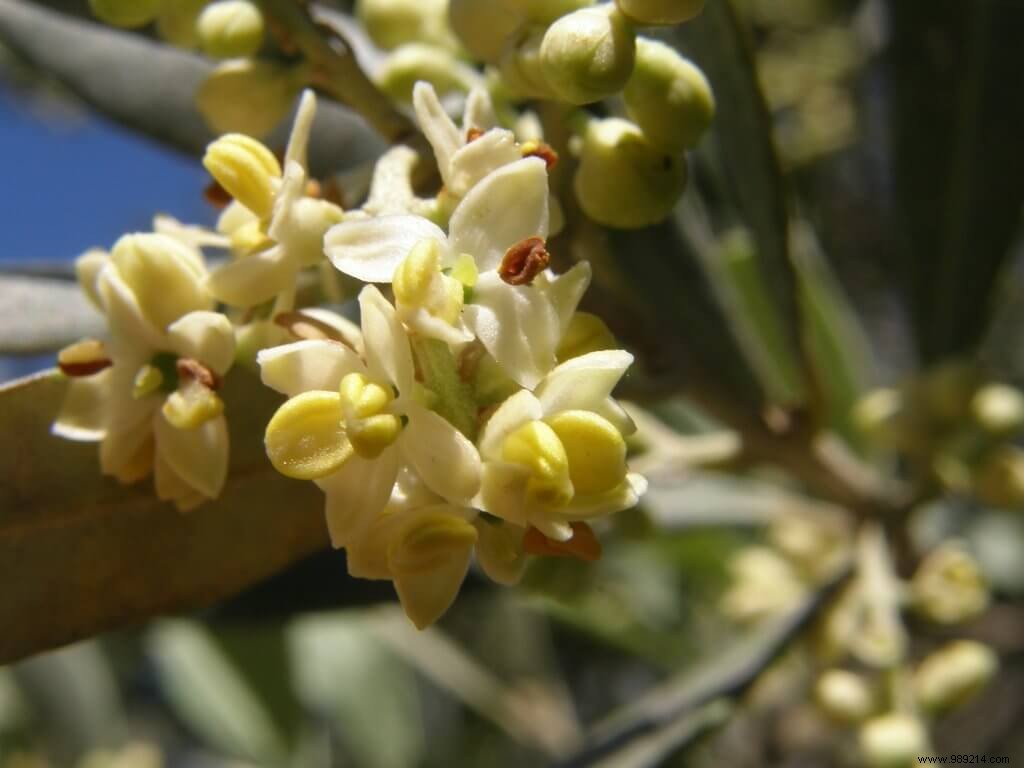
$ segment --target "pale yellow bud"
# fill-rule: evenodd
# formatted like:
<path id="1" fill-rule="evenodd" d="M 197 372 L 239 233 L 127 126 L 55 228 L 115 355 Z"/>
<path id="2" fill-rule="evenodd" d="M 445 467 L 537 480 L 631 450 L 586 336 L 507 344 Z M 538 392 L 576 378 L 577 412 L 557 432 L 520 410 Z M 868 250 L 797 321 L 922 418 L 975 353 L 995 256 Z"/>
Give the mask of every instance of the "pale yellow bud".
<path id="1" fill-rule="evenodd" d="M 420 43 L 408 43 L 399 47 L 385 59 L 375 78 L 378 86 L 394 100 L 411 104 L 414 85 L 420 81 L 429 82 L 440 95 L 452 92 L 467 92 L 481 81 L 476 71 L 457 59 L 454 54 L 445 49 Z"/>
<path id="2" fill-rule="evenodd" d="M 197 30 L 203 50 L 207 55 L 217 58 L 240 58 L 254 55 L 262 46 L 264 34 L 264 18 L 258 7 L 247 0 L 218 0 L 205 8 L 199 17 L 197 24 Z"/>
<path id="3" fill-rule="evenodd" d="M 622 12 L 639 24 L 646 25 L 671 25 L 680 23 L 690 20 L 701 12 L 704 4 L 704 0 L 615 0 L 618 6 Z"/>
<path id="4" fill-rule="evenodd" d="M 1005 436 L 1020 430 L 1024 423 L 1024 395 L 1014 387 L 1000 384 L 991 384 L 980 389 L 971 401 L 971 410 L 975 420 L 985 431 L 996 436 Z"/>
<path id="5" fill-rule="evenodd" d="M 162 408 L 162 413 L 169 423 L 177 429 L 188 430 L 195 429 L 223 413 L 224 405 L 222 400 L 212 391 L 195 380 L 191 380 L 167 397 Z"/>
<path id="6" fill-rule="evenodd" d="M 462 44 L 474 59 L 493 64 L 498 62 L 502 55 L 508 40 L 512 38 L 524 20 L 523 15 L 504 0 L 449 0 L 449 20 L 452 28 Z"/>
<path id="7" fill-rule="evenodd" d="M 351 373 L 343 377 L 339 390 L 348 438 L 357 454 L 364 458 L 376 458 L 399 437 L 402 427 L 400 417 L 384 412 L 394 399 L 391 389 L 369 381 L 363 374 Z"/>
<path id="8" fill-rule="evenodd" d="M 634 33 L 626 18 L 611 6 L 582 9 L 562 17 L 550 26 L 544 36 L 540 52 L 543 73 L 549 85 L 561 100 L 580 105 L 595 102 L 619 92 L 625 87 L 634 67 L 636 50 Z"/>
<path id="9" fill-rule="evenodd" d="M 586 132 L 574 184 L 576 195 L 584 212 L 597 222 L 613 228 L 636 229 L 657 223 L 668 217 L 685 189 L 688 175 L 685 160 L 659 151 L 650 144 L 636 125 L 618 118 L 591 121 Z"/>
<path id="10" fill-rule="evenodd" d="M 326 200 L 304 197 L 292 203 L 289 215 L 292 227 L 288 242 L 291 257 L 304 267 L 313 266 L 323 261 L 324 255 L 323 242 L 324 236 L 329 229 L 344 220 L 344 211 L 338 206 Z M 236 241 L 232 236 L 232 245 Z"/>
<path id="11" fill-rule="evenodd" d="M 914 685 L 919 705 L 932 712 L 943 712 L 963 705 L 984 688 L 994 676 L 998 668 L 998 658 L 990 648 L 981 643 L 967 640 L 960 640 L 951 643 L 925 658 L 915 672 Z"/>
<path id="12" fill-rule="evenodd" d="M 541 47 L 546 34 L 543 26 L 523 29 L 506 47 L 499 64 L 499 68 L 504 84 L 515 98 L 524 98 L 550 99 L 556 96 L 546 77 L 541 58 Z"/>
<path id="13" fill-rule="evenodd" d="M 336 471 L 353 455 L 354 451 L 345 431 L 345 415 L 341 398 L 337 392 L 313 391 L 303 393 L 288 400 L 276 412 L 266 428 L 265 443 L 268 456 L 276 469 L 286 476 L 296 479 L 312 480 L 324 477 Z"/>
<path id="14" fill-rule="evenodd" d="M 966 621 L 981 614 L 988 607 L 989 593 L 987 583 L 976 560 L 956 541 L 947 541 L 931 552 L 920 565 L 913 577 L 911 587 L 917 610 L 930 620 L 944 624 L 951 624 Z"/>
<path id="15" fill-rule="evenodd" d="M 871 688 L 861 675 L 845 670 L 831 669 L 822 674 L 815 686 L 815 697 L 818 704 L 829 717 L 842 723 L 854 723 L 862 721 L 871 714 L 874 707 L 874 698 Z"/>
<path id="16" fill-rule="evenodd" d="M 155 19 L 161 7 L 162 0 L 89 0 L 90 7 L 94 16 L 98 19 L 109 25 L 122 28 L 132 28 L 144 26 Z"/>
<path id="17" fill-rule="evenodd" d="M 618 487 L 625 479 L 627 473 L 625 440 L 617 429 L 608 421 L 599 415 L 590 411 L 572 410 L 559 413 L 545 420 L 557 436 L 568 459 L 569 474 L 575 493 L 585 495 L 604 493 Z"/>
<path id="18" fill-rule="evenodd" d="M 891 713 L 871 720 L 862 727 L 859 737 L 861 751 L 866 764 L 870 768 L 909 768 L 917 763 L 917 757 L 927 754 L 929 747 L 927 734 L 923 724 L 918 718 L 898 713 Z"/>
<path id="19" fill-rule="evenodd" d="M 157 30 L 160 37 L 167 42 L 179 48 L 190 49 L 198 48 L 199 43 L 199 36 L 197 28 L 197 21 L 208 0 L 165 0 L 157 20 Z"/>
<path id="20" fill-rule="evenodd" d="M 305 67 L 288 68 L 267 61 L 252 59 L 226 61 L 216 68 L 197 91 L 196 104 L 205 121 L 217 133 L 239 132 L 258 137 L 266 136 L 284 119 L 307 79 L 308 71 Z"/>
<path id="21" fill-rule="evenodd" d="M 527 495 L 536 502 L 553 507 L 565 506 L 573 497 L 574 491 L 569 472 L 569 460 L 565 449 L 554 430 L 543 421 L 533 421 L 522 426 L 507 437 L 502 445 L 502 459 L 510 463 L 517 464 L 529 470 L 530 475 L 527 485 Z"/>
<path id="22" fill-rule="evenodd" d="M 898 390 L 885 388 L 873 390 L 863 397 L 855 404 L 852 416 L 856 428 L 869 439 L 876 443 L 890 447 L 901 447 L 906 444 L 908 437 L 908 422 L 904 397 Z"/>
<path id="23" fill-rule="evenodd" d="M 710 85 L 701 70 L 665 43 L 641 38 L 637 40 L 636 66 L 623 94 L 629 116 L 635 121 L 652 144 L 667 152 L 680 153 L 684 150 L 696 146 L 712 122 L 715 111 L 715 102 Z"/>
<path id="24" fill-rule="evenodd" d="M 446 0 L 359 0 L 356 4 L 356 15 L 363 27 L 377 46 L 390 50 L 407 43 L 421 42 L 453 49 L 455 44 L 447 25 L 448 8 Z"/>
<path id="25" fill-rule="evenodd" d="M 595 315 L 584 312 L 576 312 L 573 316 L 568 327 L 563 335 L 556 352 L 556 356 L 559 363 L 591 352 L 615 349 L 619 346 L 615 338 L 602 319 Z"/>
<path id="26" fill-rule="evenodd" d="M 208 171 L 229 194 L 260 218 L 266 218 L 272 213 L 275 196 L 281 177 L 281 167 L 273 153 L 258 141 L 242 134 L 228 134 L 210 144 L 203 159 L 203 164 Z"/>

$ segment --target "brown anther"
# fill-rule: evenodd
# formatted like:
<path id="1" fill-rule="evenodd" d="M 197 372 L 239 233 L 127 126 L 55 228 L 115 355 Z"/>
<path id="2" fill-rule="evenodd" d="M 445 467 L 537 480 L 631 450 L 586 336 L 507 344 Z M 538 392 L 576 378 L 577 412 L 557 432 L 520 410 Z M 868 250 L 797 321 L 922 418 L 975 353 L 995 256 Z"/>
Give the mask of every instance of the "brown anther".
<path id="1" fill-rule="evenodd" d="M 559 158 L 558 154 L 549 144 L 539 141 L 528 141 L 522 145 L 521 149 L 523 157 L 537 157 L 545 161 L 548 171 L 557 165 Z"/>
<path id="2" fill-rule="evenodd" d="M 466 139 L 467 143 L 470 143 L 481 137 L 484 133 L 484 131 L 476 127 L 472 127 L 467 130 Z"/>
<path id="3" fill-rule="evenodd" d="M 316 199 L 321 198 L 321 183 L 315 179 L 308 179 L 305 190 L 305 196 Z"/>
<path id="4" fill-rule="evenodd" d="M 476 342 L 465 346 L 457 360 L 457 372 L 461 381 L 466 382 L 470 382 L 474 377 L 479 364 L 485 353 L 485 349 L 482 344 Z"/>
<path id="5" fill-rule="evenodd" d="M 111 366 L 112 362 L 107 355 L 105 348 L 102 342 L 96 340 L 86 339 L 71 345 L 61 350 L 58 355 L 58 368 L 68 377 L 84 377 L 91 376 Z"/>
<path id="6" fill-rule="evenodd" d="M 203 195 L 206 202 L 216 209 L 220 210 L 226 207 L 232 202 L 232 198 L 228 192 L 216 181 L 212 181 L 204 190 Z"/>
<path id="7" fill-rule="evenodd" d="M 321 190 L 320 195 L 321 199 L 339 206 L 343 205 L 344 196 L 342 188 L 336 179 L 332 177 L 320 183 Z"/>
<path id="8" fill-rule="evenodd" d="M 527 554 L 551 557 L 571 558 L 591 562 L 598 560 L 602 555 L 602 547 L 590 526 L 583 522 L 572 522 L 571 526 L 573 533 L 572 537 L 567 541 L 561 542 L 548 538 L 536 528 L 531 526 L 527 530 L 523 539 L 523 549 Z"/>
<path id="9" fill-rule="evenodd" d="M 337 342 L 352 347 L 338 330 L 330 325 L 316 318 L 298 311 L 292 311 L 275 315 L 272 322 L 283 328 L 295 337 L 301 340 L 323 340 Z"/>
<path id="10" fill-rule="evenodd" d="M 545 239 L 536 236 L 527 239 L 511 247 L 504 256 L 498 270 L 498 274 L 504 282 L 516 286 L 529 285 L 537 275 L 547 268 L 550 262 L 550 255 L 546 248 Z"/>
<path id="11" fill-rule="evenodd" d="M 218 390 L 222 385 L 222 380 L 216 373 L 195 359 L 187 358 L 178 358 L 176 368 L 179 379 L 189 378 L 195 380 L 201 385 L 212 391 Z"/>

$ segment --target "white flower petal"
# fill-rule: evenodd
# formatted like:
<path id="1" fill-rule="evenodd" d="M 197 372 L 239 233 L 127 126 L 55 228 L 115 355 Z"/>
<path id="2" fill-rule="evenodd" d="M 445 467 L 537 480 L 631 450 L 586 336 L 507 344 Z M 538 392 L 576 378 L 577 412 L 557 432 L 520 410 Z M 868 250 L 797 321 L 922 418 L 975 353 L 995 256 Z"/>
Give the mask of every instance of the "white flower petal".
<path id="1" fill-rule="evenodd" d="M 165 340 L 163 334 L 146 320 L 134 295 L 127 285 L 121 278 L 113 264 L 108 263 L 101 271 L 97 283 L 98 292 L 108 323 L 110 333 L 109 350 L 114 359 L 122 358 L 133 361 L 142 360 L 152 352 L 162 347 Z"/>
<path id="2" fill-rule="evenodd" d="M 305 89 L 302 94 L 294 120 L 286 151 L 285 164 L 296 163 L 304 169 L 308 167 L 308 146 L 313 122 L 316 114 L 317 100 L 313 90 Z"/>
<path id="3" fill-rule="evenodd" d="M 553 306 L 559 319 L 559 338 L 568 327 L 582 298 L 590 284 L 592 272 L 589 262 L 580 262 L 563 274 L 555 276 L 549 269 L 538 275 L 533 284 L 534 288 L 544 294 Z"/>
<path id="4" fill-rule="evenodd" d="M 100 464 L 102 473 L 119 479 L 123 481 L 130 481 L 124 477 L 127 467 L 133 464 L 138 455 L 152 439 L 153 434 L 152 419 L 151 418 L 117 429 L 108 429 L 106 434 L 100 446 Z"/>
<path id="5" fill-rule="evenodd" d="M 506 399 L 491 416 L 486 423 L 478 440 L 481 455 L 487 460 L 501 459 L 503 443 L 508 435 L 525 424 L 543 418 L 543 410 L 541 404 L 533 394 L 525 389 Z"/>
<path id="6" fill-rule="evenodd" d="M 452 155 L 465 144 L 465 137 L 448 115 L 437 96 L 433 86 L 420 80 L 413 88 L 413 103 L 418 125 L 432 147 L 443 181 L 448 184 L 448 173 Z"/>
<path id="7" fill-rule="evenodd" d="M 218 219 L 216 227 L 217 231 L 223 235 L 229 235 L 242 227 L 250 224 L 259 222 L 259 217 L 242 204 L 234 199 L 221 213 Z"/>
<path id="8" fill-rule="evenodd" d="M 432 569 L 407 574 L 403 573 L 395 573 L 394 582 L 399 599 L 406 614 L 419 629 L 425 629 L 437 621 L 453 603 L 465 578 L 470 562 L 473 549 L 472 544 L 468 544 L 464 550 L 452 553 Z"/>
<path id="9" fill-rule="evenodd" d="M 457 151 L 452 157 L 450 176 L 447 188 L 455 198 L 462 198 L 480 181 L 497 169 L 522 159 L 521 151 L 517 145 L 513 133 L 503 129 L 494 129 L 483 134 Z"/>
<path id="10" fill-rule="evenodd" d="M 411 311 L 399 308 L 399 316 L 404 325 L 411 331 L 423 337 L 441 340 L 450 345 L 466 344 L 474 339 L 473 334 L 460 322 L 460 326 L 453 326 L 443 320 L 432 315 L 423 308 L 417 308 Z"/>
<path id="11" fill-rule="evenodd" d="M 154 232 L 174 238 L 194 248 L 210 247 L 215 248 L 228 248 L 230 244 L 229 239 L 216 232 L 209 230 L 204 227 L 184 224 L 172 216 L 157 213 L 153 221 L 153 228 Z"/>
<path id="12" fill-rule="evenodd" d="M 363 459 L 357 455 L 352 457 L 336 472 L 315 482 L 326 494 L 326 518 L 332 545 L 336 548 L 341 548 L 358 539 L 375 521 L 385 508 L 393 490 L 399 469 L 400 455 L 396 449 L 390 447 L 374 460 Z"/>
<path id="13" fill-rule="evenodd" d="M 97 280 L 100 274 L 109 261 L 109 252 L 98 248 L 88 250 L 75 260 L 75 269 L 78 282 L 83 291 L 92 304 L 98 308 L 102 309 L 102 302 L 98 290 Z"/>
<path id="14" fill-rule="evenodd" d="M 102 440 L 106 434 L 108 409 L 111 399 L 111 368 L 91 376 L 70 379 L 60 412 L 51 429 L 52 434 L 65 438 L 78 441 L 91 442 Z"/>
<path id="15" fill-rule="evenodd" d="M 412 186 L 412 178 L 413 170 L 419 161 L 419 155 L 409 147 L 401 145 L 388 150 L 378 160 L 374 168 L 369 195 L 361 211 L 377 216 L 408 214 L 417 199 Z"/>
<path id="16" fill-rule="evenodd" d="M 566 506 L 552 514 L 565 521 L 587 520 L 605 516 L 634 507 L 647 489 L 647 480 L 642 476 L 631 472 L 620 485 L 606 493 L 586 496 L 577 496 Z"/>
<path id="17" fill-rule="evenodd" d="M 360 292 L 359 300 L 367 366 L 372 377 L 385 379 L 397 387 L 400 395 L 410 395 L 413 382 L 413 361 L 408 338 L 394 308 L 374 286 L 367 286 Z"/>
<path id="18" fill-rule="evenodd" d="M 500 461 L 491 460 L 484 463 L 480 492 L 473 501 L 474 507 L 514 524 L 524 526 L 530 524 L 529 511 L 525 503 L 525 492 L 528 475 L 526 470 L 520 466 Z"/>
<path id="19" fill-rule="evenodd" d="M 441 229 L 425 218 L 411 215 L 392 215 L 360 220 L 348 220 L 331 228 L 324 238 L 325 252 L 328 258 L 339 271 L 365 282 L 390 283 L 396 269 L 416 244 L 426 239 L 434 239 L 447 252 L 447 238 Z"/>
<path id="20" fill-rule="evenodd" d="M 242 257 L 222 265 L 207 278 L 207 289 L 215 299 L 229 305 L 239 307 L 249 307 L 266 301 L 292 286 L 295 270 L 281 247 L 277 246 L 260 252 Z"/>
<path id="21" fill-rule="evenodd" d="M 474 289 L 472 303 L 464 308 L 464 318 L 467 326 L 514 381 L 523 386 L 532 389 L 555 364 L 557 347 L 561 334 L 560 320 L 554 306 L 544 293 L 530 286 L 509 286 L 493 271 L 481 275 Z"/>
<path id="22" fill-rule="evenodd" d="M 499 124 L 490 96 L 484 88 L 476 86 L 471 89 L 466 98 L 463 122 L 463 135 L 467 134 L 472 129 L 487 131 Z"/>
<path id="23" fill-rule="evenodd" d="M 225 374 L 233 362 L 235 350 L 235 338 L 233 326 L 225 315 L 215 312 L 197 311 L 186 315 L 168 327 L 168 338 L 171 350 L 179 356 L 197 360 L 210 368 L 219 375 Z"/>
<path id="24" fill-rule="evenodd" d="M 157 454 L 190 486 L 208 498 L 216 498 L 222 490 L 227 477 L 229 452 L 229 440 L 226 419 L 222 416 L 211 419 L 195 429 L 177 429 L 168 422 L 160 411 L 155 417 L 154 423 L 157 445 Z"/>
<path id="25" fill-rule="evenodd" d="M 531 237 L 547 238 L 549 222 L 548 181 L 545 162 L 538 158 L 525 158 L 499 168 L 477 183 L 457 207 L 451 218 L 449 228 L 452 251 L 456 254 L 468 253 L 473 256 L 481 272 L 497 269 L 509 248 Z"/>
<path id="26" fill-rule="evenodd" d="M 589 353 L 569 360 L 553 369 L 536 390 L 536 394 L 542 405 L 546 416 L 566 410 L 600 410 L 616 385 L 633 361 L 633 355 L 622 350 L 608 350 Z"/>
<path id="27" fill-rule="evenodd" d="M 513 586 L 519 583 L 525 568 L 526 560 L 523 548 L 523 538 L 526 532 L 524 528 L 515 524 L 490 522 L 478 518 L 473 522 L 479 533 L 475 552 L 478 564 L 492 581 L 507 586 Z"/>
<path id="28" fill-rule="evenodd" d="M 457 505 L 467 504 L 478 492 L 480 485 L 481 460 L 474 444 L 441 416 L 410 400 L 407 406 L 408 423 L 402 433 L 399 442 L 403 454 L 429 488 L 443 498 Z"/>
<path id="29" fill-rule="evenodd" d="M 305 307 L 300 310 L 302 315 L 311 317 L 318 322 L 334 330 L 343 342 L 361 354 L 363 349 L 363 339 L 361 330 L 357 324 L 333 311 L 320 307 Z"/>
<path id="30" fill-rule="evenodd" d="M 274 201 L 273 212 L 267 233 L 271 239 L 280 244 L 287 241 L 290 231 L 294 227 L 293 216 L 293 210 L 296 203 L 302 199 L 306 192 L 307 178 L 306 172 L 303 166 L 296 162 L 288 162 L 285 167 L 284 174 Z"/>
<path id="31" fill-rule="evenodd" d="M 176 473 L 162 456 L 158 452 L 155 457 L 154 464 L 154 486 L 158 500 L 176 502 L 182 499 L 189 499 L 195 494 L 195 490 Z"/>
<path id="32" fill-rule="evenodd" d="M 308 391 L 337 391 L 343 377 L 349 373 L 365 371 L 365 366 L 353 351 L 340 343 L 322 340 L 305 340 L 282 346 L 261 350 L 256 357 L 260 369 L 262 382 L 267 386 L 289 397 Z"/>

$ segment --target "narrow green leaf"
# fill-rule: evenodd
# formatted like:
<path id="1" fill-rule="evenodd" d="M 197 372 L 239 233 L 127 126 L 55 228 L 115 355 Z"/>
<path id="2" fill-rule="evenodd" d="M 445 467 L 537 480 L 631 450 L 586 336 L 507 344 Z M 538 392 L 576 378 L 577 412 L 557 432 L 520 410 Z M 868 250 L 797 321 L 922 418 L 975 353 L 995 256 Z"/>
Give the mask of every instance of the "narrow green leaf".
<path id="1" fill-rule="evenodd" d="M 313 484 L 290 481 L 273 472 L 262 446 L 262 430 L 279 399 L 246 370 L 238 369 L 229 376 L 222 394 L 231 431 L 231 473 L 221 498 L 185 515 L 155 498 L 151 480 L 127 488 L 100 475 L 97 446 L 58 439 L 48 432 L 65 392 L 65 380 L 53 372 L 0 388 L 0 432 L 10 438 L 0 445 L 0 585 L 0 663 L 159 615 L 205 607 L 279 571 L 299 559 L 327 546 L 322 497 Z"/>
<path id="2" fill-rule="evenodd" d="M 68 281 L 36 277 L 14 277 L 0 274 L 0 355 L 40 354 L 54 351 L 85 337 L 97 337 L 105 334 L 105 324 L 101 315 L 87 300 L 77 284 Z"/>

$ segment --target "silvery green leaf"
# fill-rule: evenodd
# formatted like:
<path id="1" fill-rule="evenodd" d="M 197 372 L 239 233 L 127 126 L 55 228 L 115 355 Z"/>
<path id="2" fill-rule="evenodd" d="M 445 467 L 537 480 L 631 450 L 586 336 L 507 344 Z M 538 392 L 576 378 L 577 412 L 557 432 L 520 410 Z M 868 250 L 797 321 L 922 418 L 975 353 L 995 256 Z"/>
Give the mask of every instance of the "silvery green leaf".
<path id="1" fill-rule="evenodd" d="M 0 275 L 0 355 L 40 354 L 54 351 L 83 338 L 99 337 L 105 334 L 105 323 L 103 317 L 88 301 L 76 283 L 49 278 Z"/>

